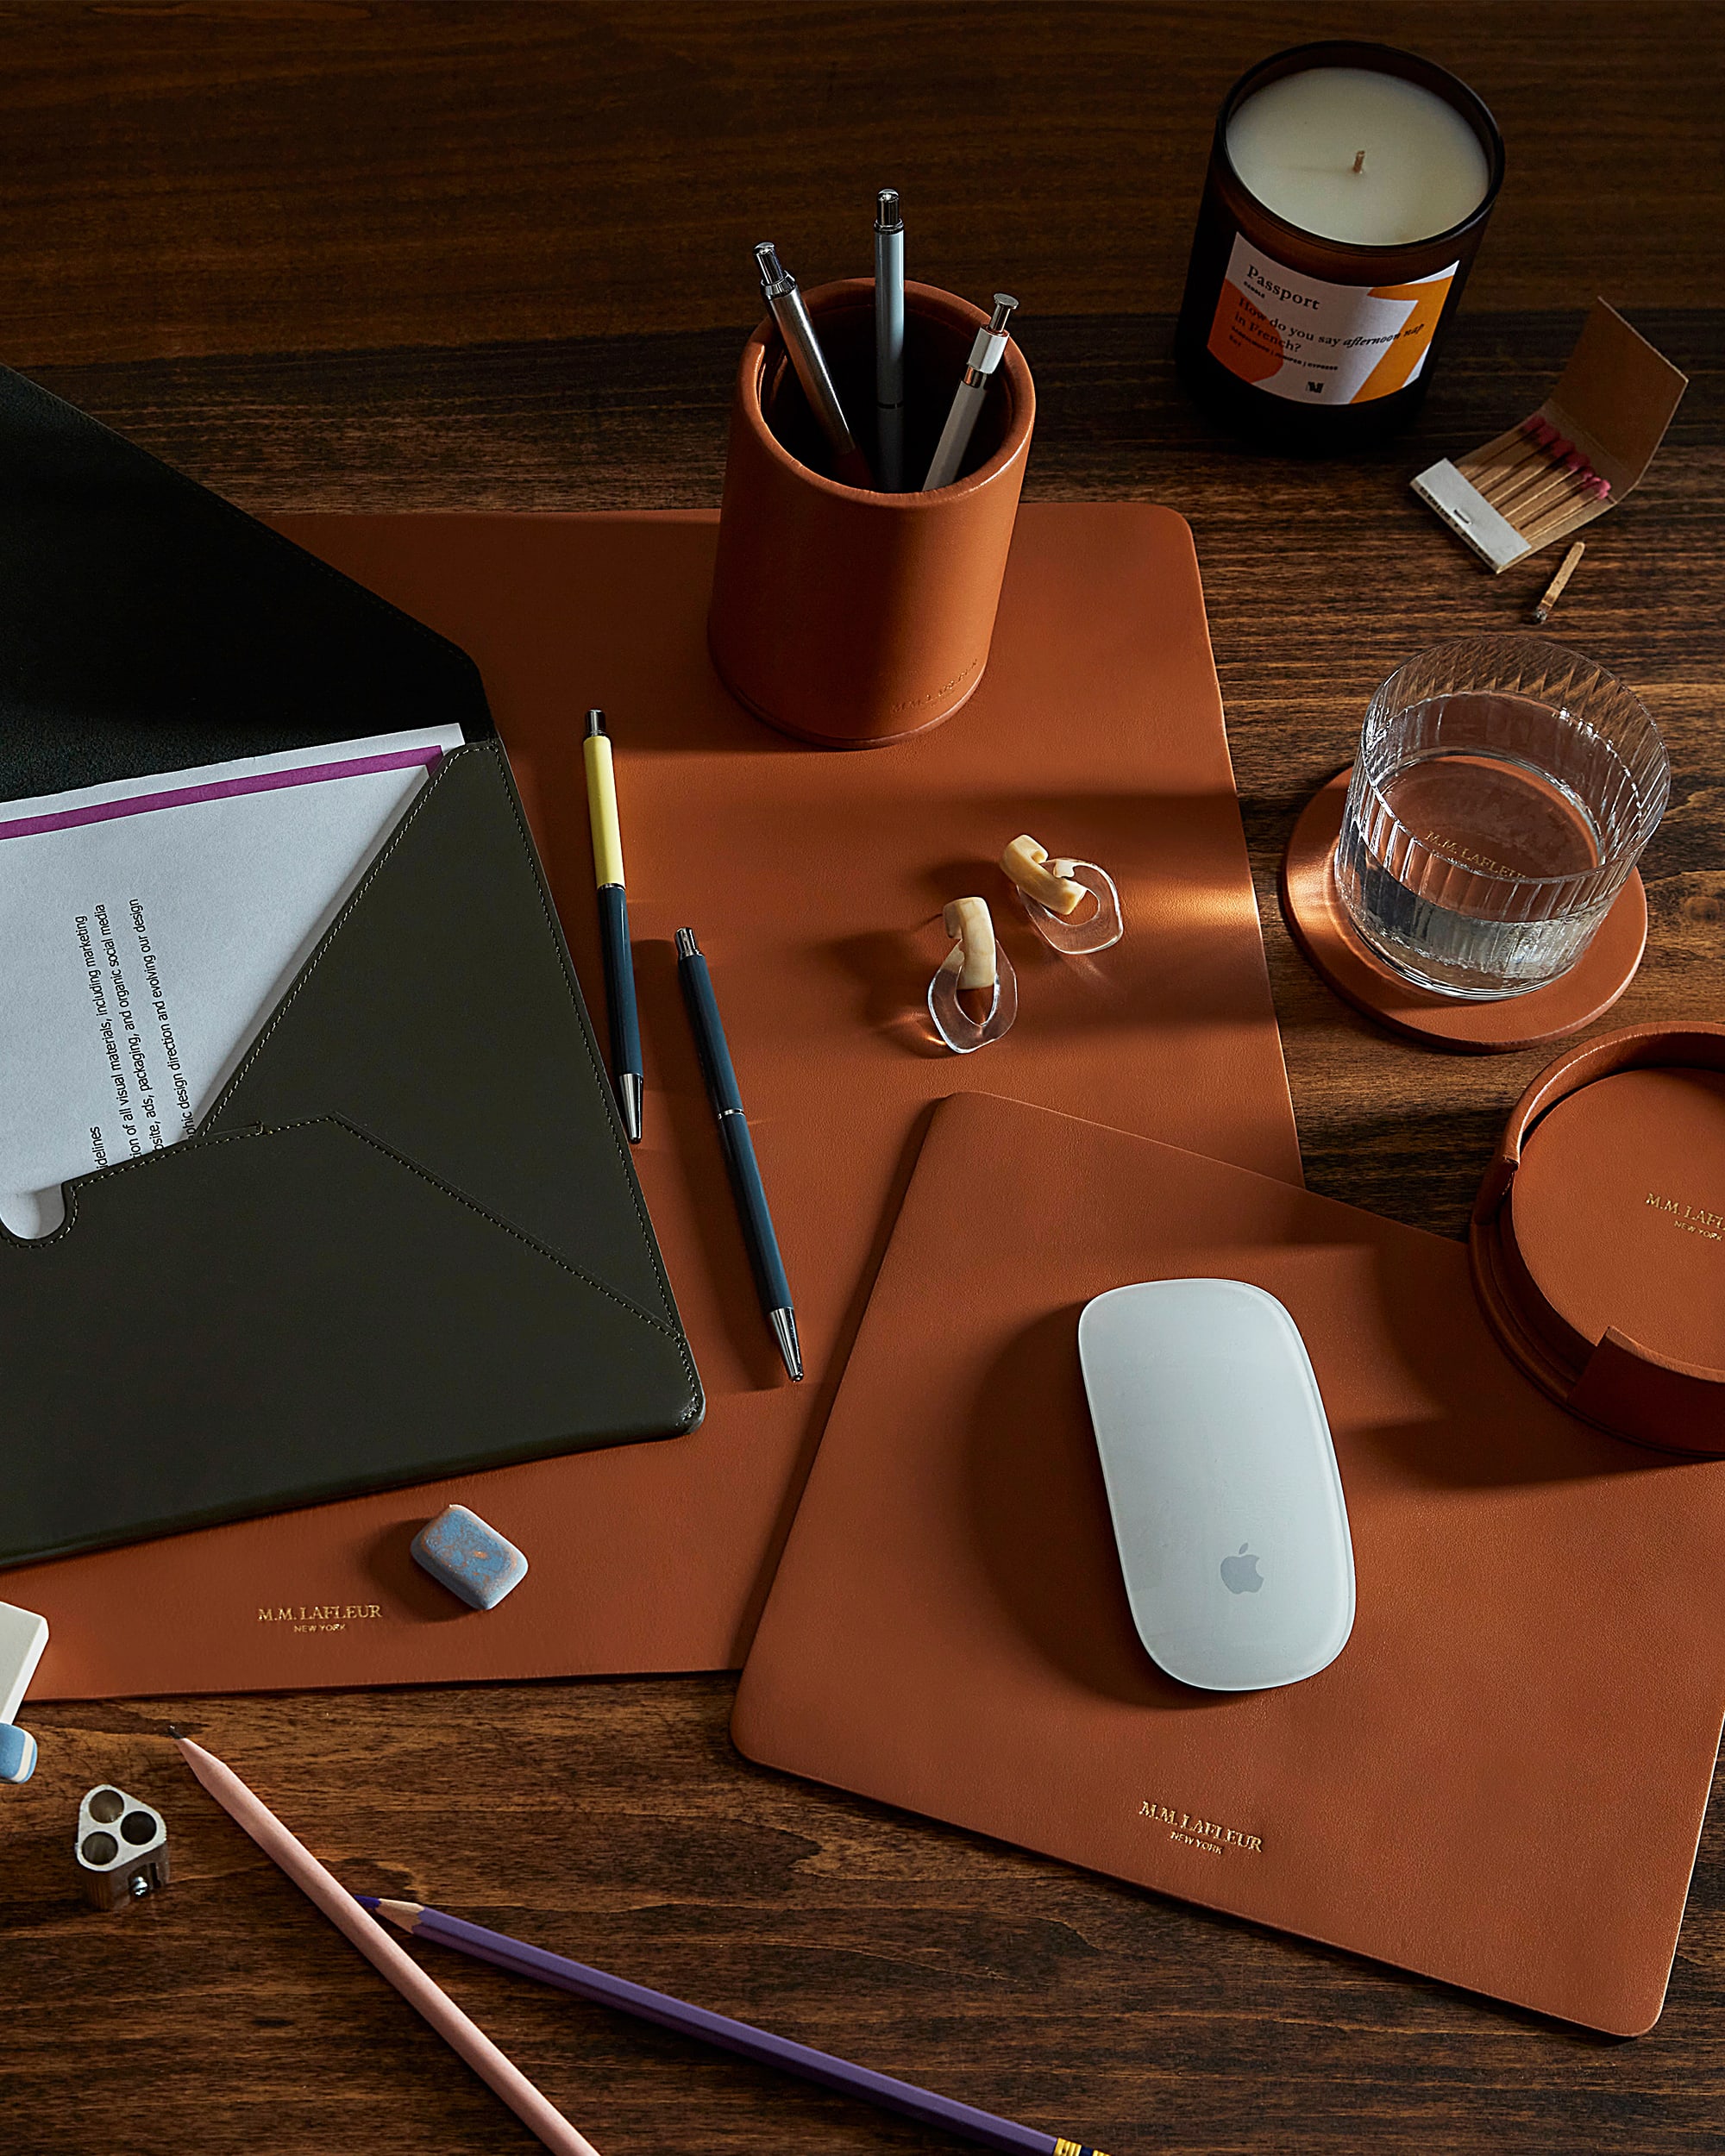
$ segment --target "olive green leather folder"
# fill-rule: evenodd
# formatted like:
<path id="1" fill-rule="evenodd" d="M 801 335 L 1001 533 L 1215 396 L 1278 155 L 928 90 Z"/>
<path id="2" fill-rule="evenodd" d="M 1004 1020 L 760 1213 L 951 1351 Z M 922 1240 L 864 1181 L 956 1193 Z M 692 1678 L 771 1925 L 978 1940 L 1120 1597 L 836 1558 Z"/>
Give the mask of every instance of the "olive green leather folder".
<path id="1" fill-rule="evenodd" d="M 703 1398 L 568 951 L 476 669 L 458 649 L 22 378 L 0 371 L 0 800 L 405 728 L 459 722 L 466 743 L 443 755 L 192 1138 L 69 1182 L 65 1225 L 37 1242 L 0 1231 L 0 1566 L 543 1455 L 680 1434 L 699 1422 Z"/>

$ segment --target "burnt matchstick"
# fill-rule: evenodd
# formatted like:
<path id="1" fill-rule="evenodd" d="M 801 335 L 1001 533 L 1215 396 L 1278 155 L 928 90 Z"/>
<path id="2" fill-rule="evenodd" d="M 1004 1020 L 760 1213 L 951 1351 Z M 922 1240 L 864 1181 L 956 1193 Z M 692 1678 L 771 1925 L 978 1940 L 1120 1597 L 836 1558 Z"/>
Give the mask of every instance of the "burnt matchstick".
<path id="1" fill-rule="evenodd" d="M 1585 550 L 1585 542 L 1578 539 L 1568 550 L 1560 567 L 1541 595 L 1533 611 L 1531 617 L 1534 625 L 1544 625 L 1571 577 Z"/>

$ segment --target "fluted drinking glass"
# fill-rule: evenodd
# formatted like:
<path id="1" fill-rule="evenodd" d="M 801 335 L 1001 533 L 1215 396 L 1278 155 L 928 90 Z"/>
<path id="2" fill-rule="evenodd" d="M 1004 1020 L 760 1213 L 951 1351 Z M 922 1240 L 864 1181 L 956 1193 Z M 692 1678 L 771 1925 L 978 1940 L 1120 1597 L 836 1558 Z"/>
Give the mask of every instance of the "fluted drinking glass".
<path id="1" fill-rule="evenodd" d="M 1354 928 L 1374 951 L 1418 986 L 1452 997 L 1492 1001 L 1526 993 L 1557 980 L 1580 958 L 1657 827 L 1669 796 L 1670 768 L 1659 731 L 1637 698 L 1609 673 L 1578 654 L 1541 637 L 1506 634 L 1448 642 L 1408 659 L 1373 694 L 1363 726 L 1333 864 L 1338 891 Z"/>

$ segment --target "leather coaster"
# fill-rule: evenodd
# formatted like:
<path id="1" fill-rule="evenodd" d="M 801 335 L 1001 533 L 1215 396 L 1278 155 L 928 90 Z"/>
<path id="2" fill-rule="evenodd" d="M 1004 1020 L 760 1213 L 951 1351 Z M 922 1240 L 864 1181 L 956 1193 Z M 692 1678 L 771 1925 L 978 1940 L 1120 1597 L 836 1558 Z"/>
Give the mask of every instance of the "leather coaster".
<path id="1" fill-rule="evenodd" d="M 1647 926 L 1647 897 L 1638 872 L 1634 870 L 1578 962 L 1557 981 L 1524 994 L 1488 1003 L 1447 998 L 1421 989 L 1376 956 L 1354 931 L 1337 893 L 1332 867 L 1352 768 L 1340 773 L 1311 799 L 1295 825 L 1281 868 L 1280 892 L 1283 916 L 1296 943 L 1315 970 L 1346 1000 L 1391 1032 L 1420 1044 L 1465 1053 L 1502 1053 L 1555 1043 L 1596 1021 L 1620 999 L 1634 978 L 1644 951 Z"/>

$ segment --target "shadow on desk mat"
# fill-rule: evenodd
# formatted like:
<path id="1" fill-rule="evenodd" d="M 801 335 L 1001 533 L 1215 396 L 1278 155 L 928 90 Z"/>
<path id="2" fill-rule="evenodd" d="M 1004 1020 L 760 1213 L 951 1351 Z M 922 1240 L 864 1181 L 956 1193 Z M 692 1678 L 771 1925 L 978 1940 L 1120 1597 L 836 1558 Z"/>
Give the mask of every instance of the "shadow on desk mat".
<path id="1" fill-rule="evenodd" d="M 1616 2035 L 1642 2034 L 1660 2013 L 1712 1776 L 1725 1701 L 1725 1602 L 1715 1590 L 1725 1523 L 1725 1463 L 1675 1460 L 1569 1419 L 1509 1364 L 1477 1308 L 1462 1246 L 1193 1154 L 1002 1100 L 969 1096 L 939 1108 L 909 1188 L 741 1682 L 733 1733 L 753 1759 Z M 1357 1564 L 1358 1617 L 1341 1656 L 1308 1682 L 1251 1695 L 1203 1694 L 1163 1676 L 1140 1646 L 1126 1601 L 1078 1365 L 1076 1321 L 1089 1297 L 1127 1282 L 1173 1275 L 1239 1278 L 1278 1296 L 1301 1326 L 1325 1399 L 1344 1483 Z M 923 1322 L 931 1282 L 941 1283 L 944 1326 Z"/>
<path id="2" fill-rule="evenodd" d="M 1068 505 L 1022 510 L 986 678 L 949 724 L 900 747 L 848 755 L 804 749 L 747 718 L 717 684 L 705 650 L 705 615 L 717 520 L 707 515 L 303 517 L 278 520 L 283 532 L 460 644 L 478 661 L 594 1013 L 604 1000 L 580 741 L 585 709 L 605 707 L 614 742 L 647 1066 L 644 1141 L 635 1159 L 709 1401 L 704 1427 L 675 1443 L 541 1461 L 0 1575 L 0 1592 L 52 1622 L 36 1695 L 61 1697 L 700 1670 L 741 1663 L 932 1101 L 985 1085 L 1298 1182 L 1299 1158 L 1190 534 L 1172 511 L 1132 505 Z M 794 1294 L 811 1382 L 787 1384 L 759 1312 L 674 975 L 672 935 L 694 925 L 711 963 Z M 1019 975 L 1023 1010 L 1012 1036 L 979 1058 L 953 1058 L 932 1044 L 921 998 L 948 945 L 938 919 L 945 899 L 987 894 Z M 1061 960 L 1038 941 L 993 862 L 1026 830 L 1055 852 L 1101 862 L 1121 886 L 1127 937 L 1095 961 Z M 496 1611 L 467 1612 L 411 1564 L 411 1536 L 451 1501 L 467 1504 L 526 1553 L 529 1576 Z M 931 1276 L 915 1319 L 925 1343 L 944 1336 L 951 1301 Z M 488 1051 L 451 1007 L 446 1040 L 452 1067 Z"/>

